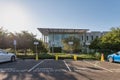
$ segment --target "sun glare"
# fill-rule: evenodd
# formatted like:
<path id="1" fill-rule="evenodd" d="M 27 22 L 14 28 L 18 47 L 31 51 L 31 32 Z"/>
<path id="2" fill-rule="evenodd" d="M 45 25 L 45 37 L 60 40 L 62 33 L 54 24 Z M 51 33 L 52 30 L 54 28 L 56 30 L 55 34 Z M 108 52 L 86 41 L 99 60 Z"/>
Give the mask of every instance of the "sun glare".
<path id="1" fill-rule="evenodd" d="M 14 32 L 15 29 L 19 30 L 17 29 L 22 30 L 26 28 L 24 27 L 30 23 L 30 17 L 28 12 L 26 11 L 28 10 L 24 10 L 26 9 L 22 6 L 17 4 L 10 3 L 6 3 L 4 4 L 0 4 L 0 18 L 1 16 L 0 23 L 3 25 L 1 26 L 9 27 L 9 31 L 11 28 Z"/>

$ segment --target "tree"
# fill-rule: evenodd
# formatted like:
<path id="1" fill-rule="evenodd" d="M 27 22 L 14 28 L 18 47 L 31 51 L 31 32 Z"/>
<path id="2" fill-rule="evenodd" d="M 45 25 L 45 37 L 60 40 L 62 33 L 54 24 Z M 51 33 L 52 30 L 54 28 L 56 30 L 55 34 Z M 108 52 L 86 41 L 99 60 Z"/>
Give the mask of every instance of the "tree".
<path id="1" fill-rule="evenodd" d="M 27 50 L 28 49 L 33 51 L 34 53 L 35 51 L 35 47 L 34 42 L 37 41 L 39 42 L 38 48 L 38 52 L 47 52 L 47 50 L 44 45 L 43 42 L 37 39 L 36 40 L 36 35 L 33 34 L 28 32 L 29 31 L 21 31 L 20 33 L 16 33 L 8 32 L 8 31 L 3 29 L 3 27 L 0 27 L 0 48 L 5 49 L 9 48 L 14 49 L 13 41 L 16 40 L 17 41 L 17 45 L 15 46 L 17 46 L 17 50 L 24 50 L 25 53 Z"/>
<path id="2" fill-rule="evenodd" d="M 67 52 L 80 52 L 81 48 L 80 43 L 80 39 L 73 36 L 69 36 L 71 37 L 65 38 L 62 40 L 63 46 L 63 50 Z"/>
<path id="3" fill-rule="evenodd" d="M 109 49 L 115 51 L 119 51 L 120 49 L 120 28 L 111 28 L 111 31 L 105 35 L 101 38 L 102 47 L 106 49 Z"/>
<path id="4" fill-rule="evenodd" d="M 35 51 L 35 47 L 34 42 L 38 42 L 40 43 L 36 46 L 38 46 L 38 50 L 39 54 L 41 52 L 47 52 L 47 50 L 44 45 L 42 41 L 37 39 L 36 40 L 36 35 L 32 35 L 34 34 L 27 32 L 29 31 L 23 31 L 20 33 L 16 33 L 15 38 L 17 42 L 17 49 L 21 49 L 25 51 L 25 53 L 27 49 L 31 49 L 34 53 Z"/>
<path id="5" fill-rule="evenodd" d="M 90 49 L 95 49 L 95 51 L 99 49 L 101 49 L 101 39 L 99 38 L 97 38 L 93 40 L 89 46 Z"/>
<path id="6" fill-rule="evenodd" d="M 33 47 L 33 44 L 36 39 L 35 37 L 37 37 L 31 33 L 30 33 L 27 31 L 22 31 L 21 33 L 17 33 L 15 34 L 15 38 L 17 41 L 17 47 L 20 49 L 28 49 Z"/>
<path id="7" fill-rule="evenodd" d="M 15 38 L 15 34 L 11 32 L 9 32 L 7 37 L 8 41 L 7 40 L 8 45 L 8 49 L 9 48 L 15 49 L 14 48 L 13 42 Z"/>
<path id="8" fill-rule="evenodd" d="M 8 34 L 7 30 L 4 30 L 3 27 L 0 27 L 0 48 L 4 49 L 7 48 L 8 48 L 8 41 L 7 43 L 8 39 Z"/>
<path id="9" fill-rule="evenodd" d="M 41 53 L 47 53 L 48 51 L 46 46 L 45 48 L 45 45 L 42 41 L 37 39 L 37 42 L 39 42 L 38 47 L 38 52 Z M 35 48 L 34 47 L 34 49 L 35 49 Z"/>
<path id="10" fill-rule="evenodd" d="M 120 28 L 111 28 L 111 31 L 107 33 L 100 38 L 96 39 L 92 42 L 91 41 L 91 45 L 89 47 L 92 49 L 102 49 L 106 50 L 119 51 L 120 49 Z"/>

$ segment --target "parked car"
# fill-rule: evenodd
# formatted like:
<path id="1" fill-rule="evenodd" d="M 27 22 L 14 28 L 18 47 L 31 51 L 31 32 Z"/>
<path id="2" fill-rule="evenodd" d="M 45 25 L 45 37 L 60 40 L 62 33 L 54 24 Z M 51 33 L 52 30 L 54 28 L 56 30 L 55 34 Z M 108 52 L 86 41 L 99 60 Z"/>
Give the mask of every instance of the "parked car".
<path id="1" fill-rule="evenodd" d="M 0 50 L 0 62 L 13 61 L 11 62 L 16 61 L 16 55 L 12 53 L 9 53 L 1 49 Z"/>
<path id="2" fill-rule="evenodd" d="M 118 51 L 118 52 L 111 54 L 107 56 L 107 60 L 110 62 L 120 62 L 120 51 Z"/>

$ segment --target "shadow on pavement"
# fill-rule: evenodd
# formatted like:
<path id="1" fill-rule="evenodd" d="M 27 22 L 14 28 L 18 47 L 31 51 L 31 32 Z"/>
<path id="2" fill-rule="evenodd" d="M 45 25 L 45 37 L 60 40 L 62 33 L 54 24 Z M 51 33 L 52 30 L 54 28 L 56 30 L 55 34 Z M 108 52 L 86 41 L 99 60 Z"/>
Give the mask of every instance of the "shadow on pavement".
<path id="1" fill-rule="evenodd" d="M 87 67 L 87 68 L 95 70 L 102 70 L 104 69 L 92 67 Z"/>
<path id="2" fill-rule="evenodd" d="M 0 80 L 79 80 L 75 78 L 75 76 L 64 72 L 64 73 L 59 72 L 61 73 L 18 73 L 14 72 L 12 73 L 0 73 Z"/>

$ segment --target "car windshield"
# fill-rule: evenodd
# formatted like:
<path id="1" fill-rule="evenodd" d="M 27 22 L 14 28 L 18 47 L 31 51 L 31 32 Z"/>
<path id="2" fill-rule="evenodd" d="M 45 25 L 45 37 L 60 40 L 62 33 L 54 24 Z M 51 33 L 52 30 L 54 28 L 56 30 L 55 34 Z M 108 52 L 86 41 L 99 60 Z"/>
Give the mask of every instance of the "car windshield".
<path id="1" fill-rule="evenodd" d="M 118 51 L 117 54 L 120 54 L 120 51 Z"/>
<path id="2" fill-rule="evenodd" d="M 0 55 L 2 52 L 3 51 L 0 51 Z"/>
<path id="3" fill-rule="evenodd" d="M 7 52 L 1 49 L 0 48 L 0 53 L 7 53 Z"/>

